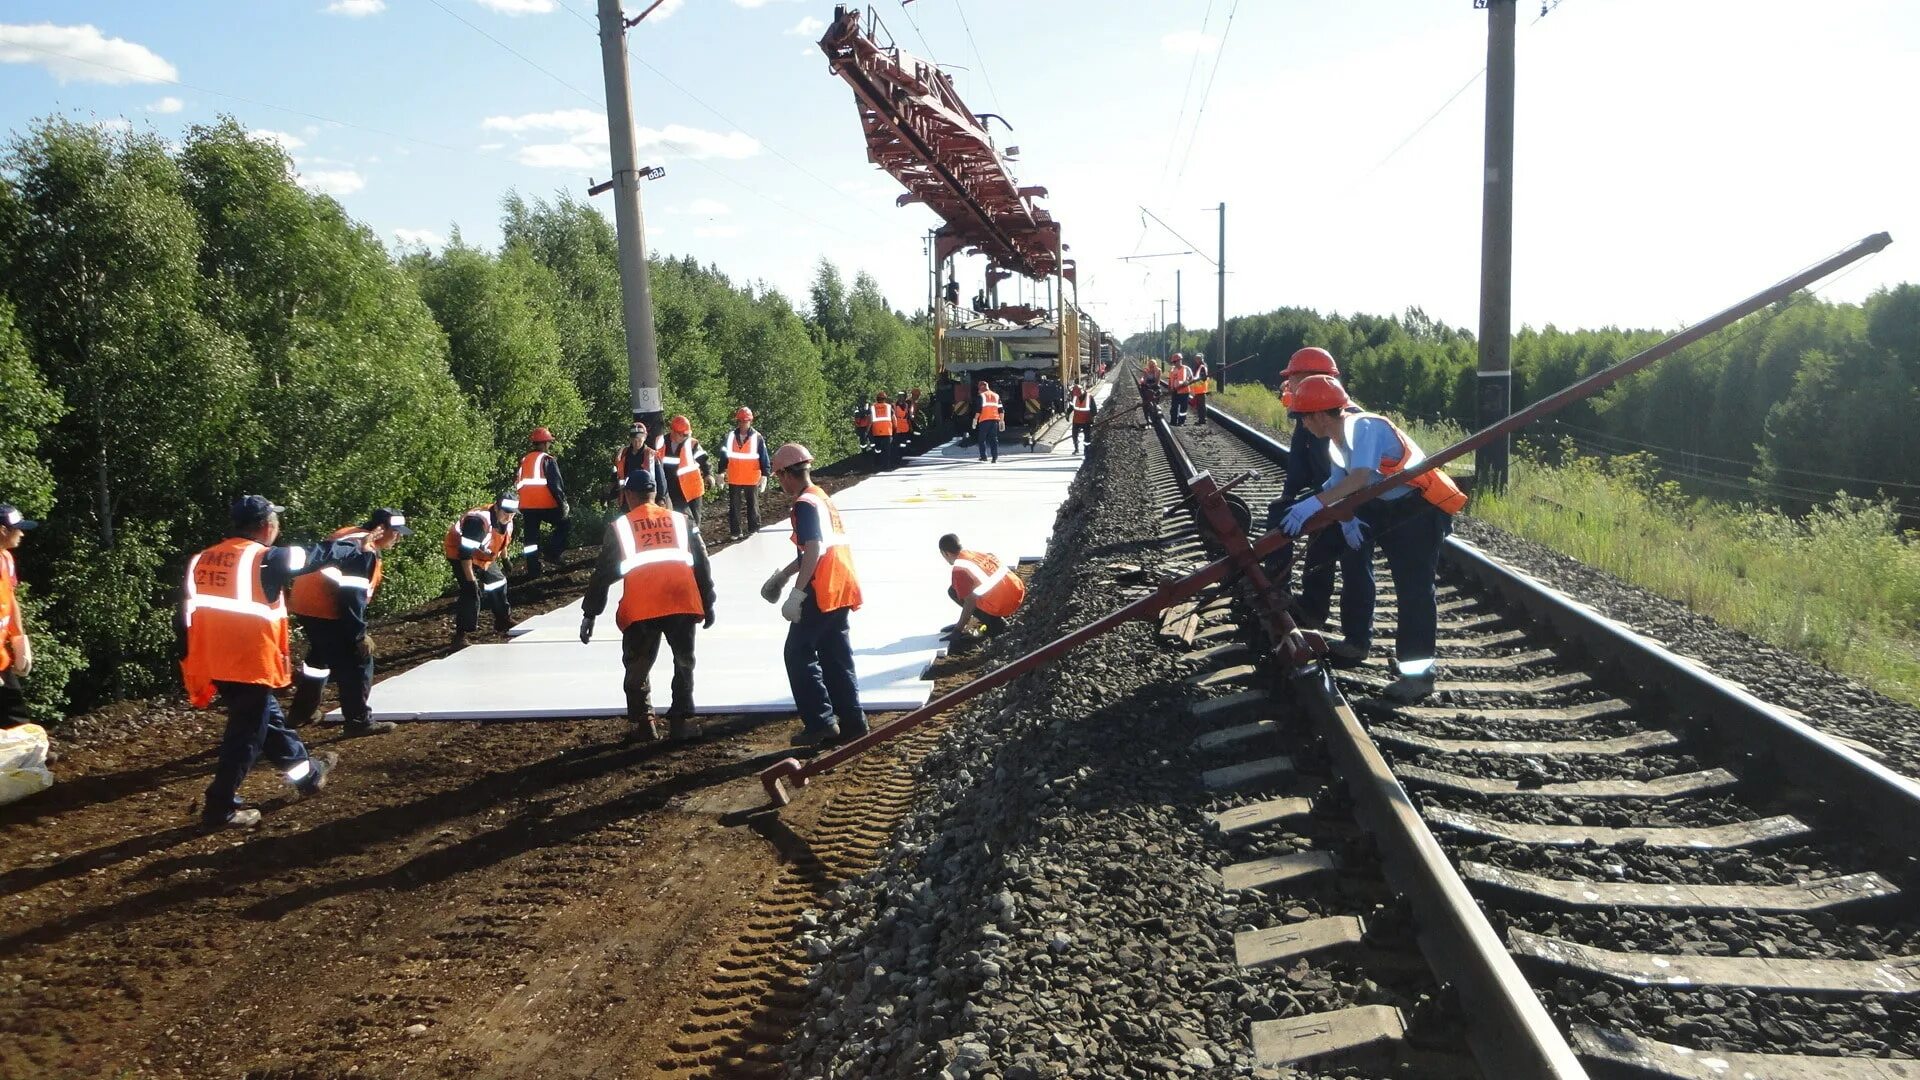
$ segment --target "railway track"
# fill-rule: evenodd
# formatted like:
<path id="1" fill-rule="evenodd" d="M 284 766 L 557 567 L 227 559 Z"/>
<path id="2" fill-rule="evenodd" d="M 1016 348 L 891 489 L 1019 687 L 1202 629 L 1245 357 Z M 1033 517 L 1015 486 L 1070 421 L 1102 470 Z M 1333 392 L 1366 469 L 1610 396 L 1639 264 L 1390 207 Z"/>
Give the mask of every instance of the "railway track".
<path id="1" fill-rule="evenodd" d="M 1391 679 L 1383 649 L 1352 672 L 1311 667 L 1280 688 L 1310 720 L 1398 891 L 1411 900 L 1415 934 L 1439 981 L 1459 992 L 1475 1057 L 1484 1076 L 1920 1077 L 1920 926 L 1910 905 L 1920 788 L 1847 745 L 1456 540 L 1443 557 L 1439 692 L 1416 707 L 1396 707 L 1373 693 Z M 1222 759 L 1221 776 L 1263 778 L 1268 797 L 1222 801 L 1221 829 L 1253 835 L 1292 828 L 1315 809 L 1295 760 L 1302 733 L 1284 719 L 1235 723 L 1256 690 L 1201 706 L 1195 713 L 1215 726 L 1195 746 Z M 1262 521 L 1266 500 L 1278 494 L 1285 449 L 1263 433 L 1215 409 L 1213 425 L 1158 428 L 1168 456 L 1167 503 L 1177 503 L 1203 471 L 1220 483 L 1258 469 L 1233 489 Z M 1404 1038 L 1406 1018 L 1376 1005 L 1254 1026 L 1257 1053 L 1285 1062 Z M 1242 960 L 1290 958 L 1366 945 L 1370 930 L 1351 916 L 1333 915 L 1241 935 Z M 1231 640 L 1219 628 L 1204 633 L 1202 688 L 1244 676 L 1266 644 Z M 1314 872 L 1313 860 L 1289 855 L 1222 868 L 1229 889 Z M 1169 525 L 1169 543 L 1205 561 L 1198 523 Z M 1382 572 L 1375 640 L 1390 641 L 1395 600 Z"/>

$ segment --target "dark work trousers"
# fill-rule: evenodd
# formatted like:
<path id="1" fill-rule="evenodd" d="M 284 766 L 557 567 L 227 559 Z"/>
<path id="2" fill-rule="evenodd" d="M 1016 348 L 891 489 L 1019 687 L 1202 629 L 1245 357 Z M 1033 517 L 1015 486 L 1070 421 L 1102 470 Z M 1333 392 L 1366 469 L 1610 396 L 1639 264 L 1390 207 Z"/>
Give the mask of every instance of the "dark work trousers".
<path id="1" fill-rule="evenodd" d="M 910 441 L 913 437 L 911 431 L 899 431 L 894 438 L 894 449 L 896 465 L 907 456 Z"/>
<path id="2" fill-rule="evenodd" d="M 1364 543 L 1360 551 L 1348 547 L 1340 528 L 1335 525 L 1320 530 L 1309 537 L 1300 561 L 1301 582 L 1298 598 L 1304 620 L 1311 624 L 1324 624 L 1330 615 L 1336 570 L 1342 583 L 1340 625 L 1343 639 L 1362 648 L 1370 647 L 1372 636 L 1372 597 L 1374 590 L 1370 545 Z M 1279 520 L 1269 519 L 1268 530 L 1278 528 Z"/>
<path id="3" fill-rule="evenodd" d="M 1195 394 L 1190 396 L 1196 423 L 1203 425 L 1207 423 L 1207 394 Z"/>
<path id="4" fill-rule="evenodd" d="M 996 420 L 992 421 L 983 420 L 978 423 L 977 428 L 980 460 L 990 460 L 997 463 L 1001 428 L 1001 422 Z"/>
<path id="5" fill-rule="evenodd" d="M 525 509 L 521 510 L 525 530 L 523 551 L 526 561 L 526 572 L 530 577 L 541 572 L 543 558 L 558 566 L 567 545 L 570 525 L 558 508 L 545 509 Z M 550 528 L 548 535 L 542 540 L 543 528 Z"/>
<path id="6" fill-rule="evenodd" d="M 900 444 L 896 436 L 879 436 L 874 437 L 881 459 L 882 469 L 891 469 L 897 466 Z"/>
<path id="7" fill-rule="evenodd" d="M 867 733 L 868 723 L 860 704 L 849 630 L 849 608 L 822 613 L 809 592 L 804 601 L 800 619 L 790 625 L 784 649 L 784 658 L 792 694 L 806 731 L 826 731 L 836 724 L 841 735 L 852 738 Z"/>
<path id="8" fill-rule="evenodd" d="M 1189 403 L 1189 395 L 1183 392 L 1173 392 L 1172 397 L 1170 423 L 1175 426 L 1184 425 Z"/>
<path id="9" fill-rule="evenodd" d="M 369 694 L 374 667 L 371 655 L 361 658 L 354 636 L 354 627 L 345 620 L 295 616 L 308 642 L 306 657 L 296 675 L 296 691 L 287 721 L 289 727 L 297 729 L 310 722 L 316 713 L 330 676 L 337 686 L 343 718 L 350 723 L 365 724 L 371 717 Z"/>
<path id="10" fill-rule="evenodd" d="M 650 697 L 650 672 L 656 658 L 662 637 L 666 639 L 673 657 L 669 718 L 692 717 L 694 708 L 693 687 L 695 660 L 695 629 L 700 617 L 688 614 L 677 614 L 633 622 L 623 631 L 622 654 L 625 671 L 624 685 L 629 720 L 642 724 L 652 717 Z"/>
<path id="11" fill-rule="evenodd" d="M 690 530 L 694 532 L 699 532 L 701 527 L 701 515 L 704 496 L 688 501 L 668 495 L 668 503 L 672 509 L 681 513 L 687 517 Z"/>
<path id="12" fill-rule="evenodd" d="M 218 764 L 205 796 L 203 819 L 210 823 L 222 823 L 241 804 L 237 789 L 260 757 L 291 774 L 309 760 L 309 753 L 297 735 L 285 725 L 283 713 L 271 688 L 264 685 L 221 681 L 214 683 L 227 713 L 227 722 L 219 750 Z"/>
<path id="13" fill-rule="evenodd" d="M 1005 618 L 989 614 L 985 612 L 976 606 L 973 613 L 973 617 L 981 622 L 990 633 L 998 633 L 1006 629 L 1007 625 Z M 947 594 L 956 604 L 964 606 L 958 594 L 953 588 L 949 587 Z"/>
<path id="14" fill-rule="evenodd" d="M 475 580 L 470 582 L 461 574 L 459 561 L 449 559 L 459 590 L 456 606 L 456 629 L 464 634 L 477 631 L 479 612 L 483 606 L 493 614 L 495 630 L 504 632 L 512 625 L 505 576 L 493 566 L 473 568 Z"/>
<path id="15" fill-rule="evenodd" d="M 1372 548 L 1377 545 L 1387 561 L 1397 595 L 1398 617 L 1395 639 L 1395 658 L 1399 663 L 1434 659 L 1437 646 L 1437 607 L 1435 579 L 1442 544 L 1451 531 L 1451 517 L 1412 491 L 1398 500 L 1375 500 L 1362 506 L 1355 515 L 1368 527 L 1369 540 L 1360 550 L 1368 557 L 1368 571 L 1363 584 L 1349 577 L 1342 584 L 1349 591 L 1364 590 L 1366 623 L 1372 625 L 1374 588 L 1370 557 Z"/>
<path id="16" fill-rule="evenodd" d="M 27 709 L 23 686 L 10 670 L 0 674 L 0 729 L 16 727 L 33 721 Z"/>
<path id="17" fill-rule="evenodd" d="M 757 532 L 760 527 L 758 500 L 759 491 L 757 485 L 742 485 L 728 484 L 729 531 L 732 536 L 751 535 Z M 741 523 L 743 510 L 747 528 L 742 532 Z"/>
<path id="18" fill-rule="evenodd" d="M 1083 440 L 1090 444 L 1090 436 L 1091 424 L 1075 423 L 1071 425 L 1073 449 L 1075 453 L 1081 452 Z"/>

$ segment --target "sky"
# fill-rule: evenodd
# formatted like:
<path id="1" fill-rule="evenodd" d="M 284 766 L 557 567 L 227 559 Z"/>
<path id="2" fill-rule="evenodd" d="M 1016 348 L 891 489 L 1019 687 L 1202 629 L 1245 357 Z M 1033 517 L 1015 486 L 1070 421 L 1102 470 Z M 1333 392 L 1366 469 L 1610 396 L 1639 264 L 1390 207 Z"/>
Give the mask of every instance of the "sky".
<path id="1" fill-rule="evenodd" d="M 1080 269 L 1079 297 L 1107 330 L 1145 330 L 1161 309 L 1199 329 L 1215 323 L 1218 204 L 1226 203 L 1227 314 L 1234 317 L 1286 306 L 1392 314 L 1412 307 L 1469 330 L 1477 325 L 1486 15 L 1469 0 L 878 0 L 874 10 L 900 47 L 941 62 L 972 109 L 1006 117 L 1021 184 L 1042 185 Z M 1681 327 L 1873 232 L 1891 230 L 1896 244 L 1821 292 L 1845 301 L 1920 275 L 1920 144 L 1911 132 L 1920 83 L 1920 5 L 1903 0 L 1586 0 L 1521 0 L 1518 37 L 1514 316 L 1517 325 Z M 501 197 L 576 192 L 610 174 L 593 0 L 9 0 L 0 10 L 0 127 L 12 132 L 53 113 L 171 136 L 227 113 L 286 147 L 305 186 L 332 196 L 391 245 L 498 244 Z M 829 72 L 816 42 L 833 8 L 820 0 L 667 0 L 628 35 L 641 160 L 667 169 L 643 187 L 649 246 L 803 298 L 818 258 L 874 275 L 898 308 L 925 306 L 927 209 L 893 206 L 900 187 L 867 162 L 851 91 Z M 960 264 L 963 295 L 980 286 L 978 258 Z"/>

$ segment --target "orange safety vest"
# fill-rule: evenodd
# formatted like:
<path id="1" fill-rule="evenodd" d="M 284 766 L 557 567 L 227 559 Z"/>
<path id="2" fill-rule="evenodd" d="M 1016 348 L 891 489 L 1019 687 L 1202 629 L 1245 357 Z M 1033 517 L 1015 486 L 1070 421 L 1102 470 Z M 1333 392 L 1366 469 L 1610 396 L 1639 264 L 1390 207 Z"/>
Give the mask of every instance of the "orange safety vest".
<path id="1" fill-rule="evenodd" d="M 11 640 L 26 633 L 16 598 L 11 553 L 0 551 L 0 672 L 11 670 L 13 661 L 10 649 Z"/>
<path id="2" fill-rule="evenodd" d="M 824 490 L 818 484 L 811 484 L 794 501 L 796 508 L 801 502 L 811 505 L 821 514 L 823 521 L 822 551 L 808 587 L 812 590 L 816 605 L 823 613 L 845 608 L 858 609 L 863 601 L 855 572 L 850 548 L 838 511 Z M 790 522 L 797 527 L 797 513 L 790 514 Z M 793 537 L 796 547 L 803 547 L 795 531 Z"/>
<path id="3" fill-rule="evenodd" d="M 522 458 L 517 475 L 515 486 L 522 510 L 557 509 L 558 503 L 542 470 L 542 460 L 551 457 L 546 452 L 531 451 Z"/>
<path id="4" fill-rule="evenodd" d="M 346 588 L 365 589 L 370 602 L 381 581 L 384 560 L 376 558 L 370 579 L 345 574 L 335 566 L 325 566 L 318 571 L 295 579 L 288 593 L 287 606 L 291 613 L 311 618 L 340 619 L 339 592 Z M 363 526 L 347 526 L 335 531 L 329 540 L 361 539 L 369 531 Z"/>
<path id="5" fill-rule="evenodd" d="M 1178 394 L 1186 391 L 1191 375 L 1190 369 L 1183 363 L 1174 366 L 1168 373 L 1167 382 L 1171 392 Z"/>
<path id="6" fill-rule="evenodd" d="M 613 474 L 616 482 L 624 482 L 627 476 L 626 455 L 632 448 L 628 446 L 624 446 L 615 452 L 613 463 Z M 654 450 L 650 447 L 642 447 L 642 454 L 647 466 L 651 467 L 653 460 Z"/>
<path id="7" fill-rule="evenodd" d="M 869 409 L 864 405 L 857 410 L 854 423 L 858 430 L 865 431 L 869 429 L 871 424 Z"/>
<path id="8" fill-rule="evenodd" d="M 1208 381 L 1208 372 L 1204 364 L 1194 369 L 1189 387 L 1190 394 L 1197 396 L 1204 396 L 1209 392 Z"/>
<path id="9" fill-rule="evenodd" d="M 1412 479 L 1407 485 L 1428 502 L 1450 515 L 1457 513 L 1467 505 L 1467 496 L 1443 470 L 1436 469 Z M 1369 417 L 1383 421 L 1392 429 L 1402 448 L 1399 457 L 1394 459 L 1383 458 L 1372 467 L 1385 479 L 1422 462 L 1425 456 L 1400 429 L 1385 417 L 1365 412 L 1353 412 L 1345 415 L 1345 436 L 1350 447 L 1355 422 Z M 1345 451 L 1336 443 L 1329 447 L 1335 463 L 1344 465 Z"/>
<path id="10" fill-rule="evenodd" d="M 1001 399 L 998 393 L 990 389 L 981 393 L 981 402 L 978 420 L 983 421 L 999 421 L 1001 417 Z"/>
<path id="11" fill-rule="evenodd" d="M 670 477 L 677 476 L 683 500 L 690 502 L 704 495 L 704 480 L 699 467 L 697 442 L 691 435 L 681 443 L 677 451 L 669 451 L 666 446 L 666 438 L 662 435 L 655 448 L 661 463 Z"/>
<path id="12" fill-rule="evenodd" d="M 963 550 L 957 555 L 952 567 L 952 586 L 957 597 L 973 596 L 977 610 L 996 617 L 1004 618 L 1013 614 L 1023 600 L 1026 592 L 1024 582 L 992 555 Z"/>
<path id="13" fill-rule="evenodd" d="M 1072 396 L 1072 423 L 1077 426 L 1084 426 L 1091 423 L 1093 404 L 1091 394 L 1083 389 L 1076 389 Z"/>
<path id="14" fill-rule="evenodd" d="M 654 504 L 644 504 L 613 521 L 611 528 L 620 547 L 623 594 L 616 612 L 616 623 L 622 631 L 635 622 L 679 614 L 704 615 L 704 607 L 694 572 L 689 526 L 685 515 Z"/>
<path id="15" fill-rule="evenodd" d="M 471 551 L 471 560 L 477 569 L 486 569 L 507 548 L 513 533 L 513 522 L 510 516 L 504 530 L 495 530 L 492 521 L 492 506 L 482 506 L 467 511 L 450 526 L 443 545 L 446 559 L 458 561 L 463 552 Z M 487 529 L 486 539 L 479 541 L 470 540 L 461 534 L 461 525 L 467 518 L 478 518 Z"/>
<path id="16" fill-rule="evenodd" d="M 893 409 L 890 403 L 877 401 L 872 405 L 872 416 L 869 431 L 874 436 L 891 436 L 894 432 L 894 416 Z"/>
<path id="17" fill-rule="evenodd" d="M 187 654 L 180 667 L 191 704 L 202 709 L 213 703 L 216 681 L 283 687 L 291 682 L 287 614 L 284 596 L 268 603 L 259 575 L 270 548 L 246 538 L 232 536 L 194 555 L 187 564 L 184 590 Z"/>
<path id="18" fill-rule="evenodd" d="M 761 455 L 764 440 L 760 433 L 750 428 L 746 433 L 745 442 L 741 441 L 741 433 L 737 430 L 729 434 L 726 445 L 727 470 L 726 475 L 728 484 L 735 486 L 756 486 L 762 478 Z"/>

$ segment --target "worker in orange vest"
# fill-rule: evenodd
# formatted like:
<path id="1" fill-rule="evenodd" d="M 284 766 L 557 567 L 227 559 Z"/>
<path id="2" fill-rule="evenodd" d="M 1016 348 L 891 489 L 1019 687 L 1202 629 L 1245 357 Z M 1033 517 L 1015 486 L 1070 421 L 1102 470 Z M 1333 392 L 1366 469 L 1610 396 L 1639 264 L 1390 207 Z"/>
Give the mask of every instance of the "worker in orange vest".
<path id="1" fill-rule="evenodd" d="M 1189 395 L 1196 423 L 1204 426 L 1207 422 L 1207 396 L 1210 391 L 1210 373 L 1206 363 L 1204 353 L 1196 352 L 1189 382 Z"/>
<path id="2" fill-rule="evenodd" d="M 652 474 L 643 470 L 630 473 L 623 484 L 622 515 L 609 524 L 602 541 L 598 562 L 584 598 L 579 640 L 590 644 L 596 619 L 606 608 L 610 588 L 618 581 L 623 586 L 615 621 L 621 631 L 624 686 L 632 737 L 640 742 L 660 739 L 650 703 L 650 674 L 663 636 L 672 652 L 671 704 L 667 715 L 673 740 L 692 737 L 695 624 L 713 627 L 715 596 L 707 554 L 699 532 L 683 513 L 655 504 Z"/>
<path id="3" fill-rule="evenodd" d="M 1398 679 L 1381 691 L 1388 699 L 1407 705 L 1432 693 L 1436 682 L 1437 618 L 1435 579 L 1441 548 L 1451 529 L 1451 516 L 1464 508 L 1467 498 L 1444 471 L 1433 470 L 1360 506 L 1354 516 L 1338 525 L 1349 547 L 1366 555 L 1376 543 L 1388 562 L 1399 604 L 1395 648 Z M 1314 436 L 1328 440 L 1332 470 L 1319 492 L 1287 508 L 1280 527 L 1296 536 L 1317 512 L 1377 481 L 1419 464 L 1425 456 L 1417 445 L 1388 418 L 1368 412 L 1349 412 L 1351 401 L 1339 381 L 1319 373 L 1302 379 L 1293 392 L 1291 406 Z M 1365 661 L 1371 645 L 1373 586 L 1370 560 L 1367 573 L 1360 581 L 1348 580 L 1346 587 L 1364 590 L 1356 613 L 1364 615 L 1365 639 L 1329 643 L 1332 657 L 1349 662 Z"/>
<path id="4" fill-rule="evenodd" d="M 682 414 L 670 418 L 668 432 L 655 442 L 655 448 L 659 469 L 657 483 L 663 484 L 666 505 L 686 515 L 692 528 L 698 531 L 700 527 L 702 500 L 705 489 L 705 473 L 709 466 L 708 454 L 691 434 L 690 420 Z"/>
<path id="5" fill-rule="evenodd" d="M 1157 361 L 1149 359 L 1144 364 L 1142 374 L 1137 383 L 1143 411 L 1143 416 L 1150 424 L 1157 411 L 1157 405 L 1164 388 L 1164 384 Z"/>
<path id="6" fill-rule="evenodd" d="M 1023 600 L 1026 592 L 1024 582 L 993 555 L 965 550 L 956 534 L 949 533 L 939 538 L 938 547 L 943 557 L 952 569 L 948 596 L 961 606 L 958 621 L 942 630 L 954 647 L 962 649 L 971 644 L 970 625 L 976 618 L 990 635 L 1006 629 L 1006 619 L 1013 615 Z"/>
<path id="7" fill-rule="evenodd" d="M 898 445 L 894 438 L 896 426 L 896 412 L 887 392 L 882 390 L 875 394 L 871 407 L 870 436 L 881 457 L 882 468 L 892 468 L 897 462 Z"/>
<path id="8" fill-rule="evenodd" d="M 21 680 L 30 674 L 34 661 L 32 645 L 17 597 L 18 578 L 13 553 L 24 540 L 26 533 L 38 527 L 38 522 L 27 518 L 11 504 L 0 504 L 0 728 L 16 727 L 31 721 Z"/>
<path id="9" fill-rule="evenodd" d="M 754 415 L 751 409 L 743 406 L 736 410 L 734 430 L 729 433 L 725 445 L 730 536 L 735 540 L 756 533 L 760 527 L 758 496 L 765 486 L 767 476 L 771 471 L 770 454 L 763 436 L 753 426 Z M 741 528 L 743 509 L 746 526 L 744 534 Z"/>
<path id="10" fill-rule="evenodd" d="M 1077 454 L 1081 452 L 1083 440 L 1090 442 L 1090 433 L 1095 411 L 1095 405 L 1091 389 L 1085 384 L 1086 380 L 1082 379 L 1073 387 L 1069 402 L 1073 451 Z"/>
<path id="11" fill-rule="evenodd" d="M 987 381 L 981 379 L 978 383 L 979 406 L 974 421 L 979 447 L 979 460 L 998 462 L 999 436 L 1003 427 L 1003 413 L 1000 395 L 992 389 Z"/>
<path id="12" fill-rule="evenodd" d="M 863 395 L 855 407 L 854 414 L 854 424 L 859 445 L 864 450 L 872 448 L 871 433 L 871 409 L 868 403 L 868 399 Z"/>
<path id="13" fill-rule="evenodd" d="M 286 603 L 308 642 L 287 724 L 297 730 L 312 720 L 330 677 L 338 685 L 344 732 L 349 736 L 381 735 L 395 730 L 394 722 L 373 720 L 369 697 L 374 668 L 374 650 L 365 615 L 383 577 L 383 553 L 412 531 L 401 512 L 385 508 L 374 511 L 365 524 L 337 529 L 327 541 L 326 567 L 295 579 Z"/>
<path id="14" fill-rule="evenodd" d="M 1167 387 L 1172 400 L 1171 413 L 1171 423 L 1175 426 L 1183 426 L 1188 411 L 1191 376 L 1191 370 L 1186 364 L 1181 353 L 1176 352 L 1171 355 L 1167 375 Z"/>
<path id="15" fill-rule="evenodd" d="M 548 428 L 540 426 L 528 436 L 534 448 L 522 458 L 516 478 L 515 488 L 525 526 L 525 538 L 522 553 L 525 557 L 527 578 L 541 574 L 543 557 L 559 569 L 568 543 L 570 507 L 560 466 L 550 451 L 554 440 Z M 551 527 L 551 532 L 543 542 L 543 527 Z"/>
<path id="16" fill-rule="evenodd" d="M 621 501 L 625 477 L 633 470 L 654 471 L 656 490 L 664 483 L 658 472 L 658 457 L 649 441 L 647 424 L 636 419 L 631 425 L 629 442 L 615 453 L 612 466 L 613 483 L 608 493 L 608 500 L 616 505 Z"/>
<path id="17" fill-rule="evenodd" d="M 869 727 L 860 700 L 849 630 L 849 614 L 863 602 L 849 544 L 839 513 L 826 492 L 812 481 L 809 469 L 814 458 L 805 446 L 789 442 L 773 453 L 772 465 L 783 492 L 793 501 L 790 516 L 797 558 L 768 578 L 760 592 L 769 603 L 780 602 L 782 615 L 791 623 L 783 652 L 791 691 L 803 725 L 791 741 L 796 745 L 818 744 L 865 736 Z M 790 579 L 793 583 L 783 602 L 779 593 Z"/>
<path id="18" fill-rule="evenodd" d="M 180 667 L 191 705 L 206 709 L 218 694 L 228 714 L 216 768 L 203 804 L 202 823 L 208 827 L 250 828 L 260 822 L 260 811 L 242 804 L 237 789 L 261 755 L 279 767 L 297 797 L 322 791 L 339 758 L 332 751 L 312 755 L 286 723 L 274 692 L 291 681 L 285 592 L 299 575 L 319 570 L 324 550 L 274 546 L 280 535 L 280 508 L 261 496 L 249 494 L 230 506 L 231 535 L 193 556 L 187 564 L 180 620 L 188 649 Z"/>
<path id="19" fill-rule="evenodd" d="M 477 631 L 479 611 L 484 604 L 493 614 L 495 631 L 504 635 L 512 625 L 506 575 L 494 565 L 507 559 L 514 531 L 513 518 L 520 508 L 514 492 L 504 492 L 491 505 L 472 508 L 454 521 L 444 538 L 444 551 L 459 589 L 455 612 L 455 630 L 450 647 L 458 649 L 467 645 L 467 636 Z"/>

